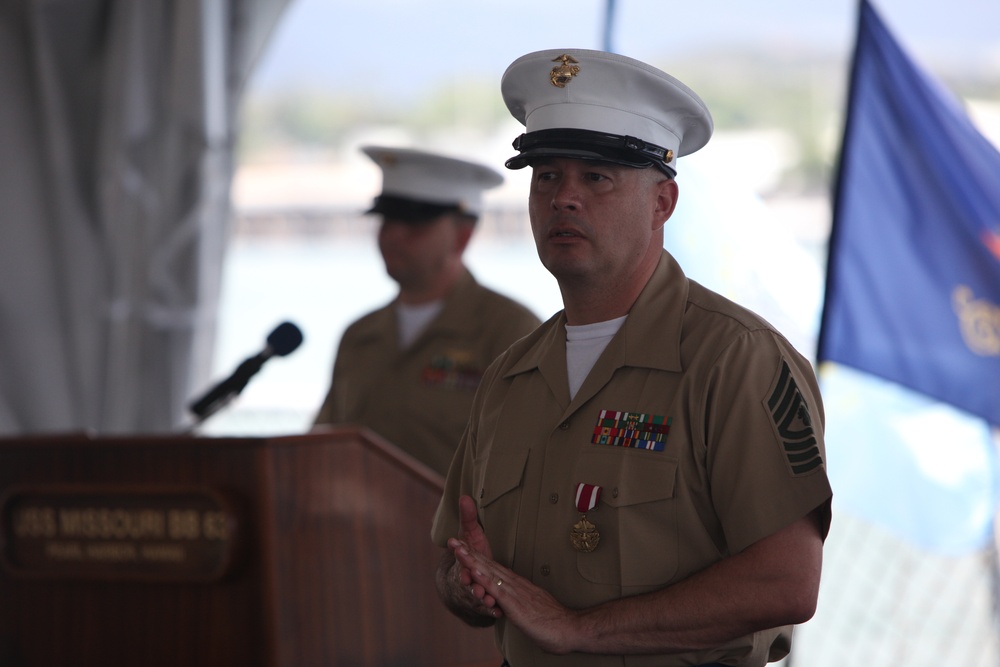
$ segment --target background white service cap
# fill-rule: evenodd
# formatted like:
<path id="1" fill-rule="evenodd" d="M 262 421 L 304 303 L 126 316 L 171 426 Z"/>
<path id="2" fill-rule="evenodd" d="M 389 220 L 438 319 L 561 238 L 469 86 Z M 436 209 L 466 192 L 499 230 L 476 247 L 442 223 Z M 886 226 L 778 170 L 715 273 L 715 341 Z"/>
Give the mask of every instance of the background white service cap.
<path id="1" fill-rule="evenodd" d="M 512 115 L 527 129 L 513 144 L 520 153 L 507 161 L 506 166 L 518 170 L 538 157 L 565 157 L 609 161 L 636 167 L 655 166 L 669 174 L 676 174 L 676 158 L 693 152 L 707 144 L 713 130 L 712 118 L 704 102 L 688 87 L 673 77 L 645 63 L 622 55 L 583 49 L 558 49 L 530 53 L 514 61 L 506 70 L 501 85 L 503 98 Z"/>
<path id="2" fill-rule="evenodd" d="M 484 165 L 415 149 L 366 146 L 360 149 L 381 168 L 383 177 L 381 194 L 376 197 L 373 206 L 367 212 L 410 221 L 428 220 L 449 211 L 456 211 L 477 217 L 482 213 L 483 191 L 501 185 L 504 179 L 500 173 Z"/>

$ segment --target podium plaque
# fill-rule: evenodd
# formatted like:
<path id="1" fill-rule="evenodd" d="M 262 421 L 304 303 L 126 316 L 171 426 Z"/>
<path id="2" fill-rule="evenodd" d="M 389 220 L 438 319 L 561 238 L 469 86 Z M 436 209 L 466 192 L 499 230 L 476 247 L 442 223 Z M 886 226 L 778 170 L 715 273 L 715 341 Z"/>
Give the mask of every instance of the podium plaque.
<path id="1" fill-rule="evenodd" d="M 344 426 L 323 433 L 275 438 L 127 437 L 50 436 L 0 440 L 0 665 L 14 667 L 116 666 L 294 667 L 352 665 L 498 666 L 500 661 L 490 630 L 471 629 L 450 615 L 437 598 L 433 578 L 441 550 L 429 541 L 430 523 L 443 487 L 440 476 L 367 430 Z"/>

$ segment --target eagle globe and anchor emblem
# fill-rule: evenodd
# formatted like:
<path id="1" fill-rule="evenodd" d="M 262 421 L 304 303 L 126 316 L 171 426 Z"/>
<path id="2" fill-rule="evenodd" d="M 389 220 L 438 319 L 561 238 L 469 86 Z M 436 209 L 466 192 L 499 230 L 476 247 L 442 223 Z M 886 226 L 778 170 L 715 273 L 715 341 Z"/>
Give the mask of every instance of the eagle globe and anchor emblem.
<path id="1" fill-rule="evenodd" d="M 580 72 L 579 61 L 566 53 L 552 60 L 561 64 L 551 69 L 550 76 L 551 83 L 558 88 L 563 88 Z"/>

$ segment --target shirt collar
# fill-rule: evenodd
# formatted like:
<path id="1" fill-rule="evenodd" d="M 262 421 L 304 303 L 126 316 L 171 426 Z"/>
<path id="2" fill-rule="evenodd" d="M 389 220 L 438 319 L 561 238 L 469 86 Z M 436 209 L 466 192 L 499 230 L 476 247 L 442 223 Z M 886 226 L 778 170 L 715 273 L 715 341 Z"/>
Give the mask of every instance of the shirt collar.
<path id="1" fill-rule="evenodd" d="M 442 309 L 417 338 L 421 339 L 427 332 L 432 330 L 436 333 L 454 333 L 458 336 L 469 336 L 474 334 L 477 323 L 469 315 L 469 305 L 473 300 L 479 284 L 468 269 L 464 267 L 452 288 L 445 297 Z M 389 331 L 392 337 L 396 338 L 396 311 L 398 296 L 391 303 L 372 313 L 370 317 L 363 321 L 356 333 L 358 340 L 364 341 L 385 337 Z"/>
<path id="2" fill-rule="evenodd" d="M 682 370 L 680 348 L 683 319 L 689 295 L 689 281 L 674 258 L 664 249 L 653 273 L 631 309 L 628 318 L 609 345 L 605 355 L 613 348 L 623 361 L 622 365 L 677 372 Z M 544 326 L 545 330 L 513 365 L 505 375 L 507 377 L 540 368 L 547 357 L 561 349 L 565 356 L 565 313 L 561 310 Z"/>

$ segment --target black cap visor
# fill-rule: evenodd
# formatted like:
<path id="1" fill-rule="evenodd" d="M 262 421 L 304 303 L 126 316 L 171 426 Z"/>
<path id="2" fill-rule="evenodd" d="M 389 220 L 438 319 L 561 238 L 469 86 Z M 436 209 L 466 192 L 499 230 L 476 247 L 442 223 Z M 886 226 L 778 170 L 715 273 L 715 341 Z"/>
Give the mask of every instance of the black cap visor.
<path id="1" fill-rule="evenodd" d="M 379 214 L 384 217 L 414 223 L 428 222 L 446 213 L 453 212 L 462 212 L 462 207 L 457 204 L 446 204 L 418 201 L 412 199 L 383 194 L 376 197 L 372 207 L 364 213 L 369 214 Z"/>
<path id="2" fill-rule="evenodd" d="M 673 157 L 671 151 L 634 137 L 577 129 L 551 129 L 522 134 L 512 144 L 520 153 L 506 161 L 505 166 L 511 169 L 520 169 L 530 165 L 534 160 L 557 157 L 608 162 L 636 168 L 656 167 L 670 177 L 676 176 L 676 171 L 667 164 Z"/>

